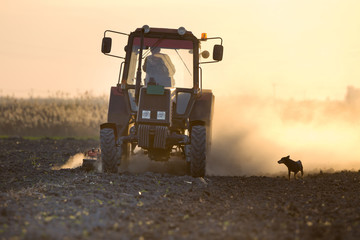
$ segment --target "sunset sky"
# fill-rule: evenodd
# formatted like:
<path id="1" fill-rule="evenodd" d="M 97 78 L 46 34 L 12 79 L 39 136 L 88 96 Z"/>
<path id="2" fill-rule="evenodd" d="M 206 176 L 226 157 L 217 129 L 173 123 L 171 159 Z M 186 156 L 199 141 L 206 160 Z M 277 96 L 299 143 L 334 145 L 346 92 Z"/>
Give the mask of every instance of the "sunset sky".
<path id="1" fill-rule="evenodd" d="M 162 0 L 147 1 L 95 0 L 34 0 L 30 1 L 10 0 L 2 0 L 0 6 L 0 27 L 1 31 L 0 50 L 0 95 L 10 95 L 26 97 L 30 94 L 44 96 L 60 91 L 75 95 L 90 90 L 94 95 L 108 94 L 111 85 L 116 84 L 120 60 L 105 56 L 99 51 L 104 30 L 111 29 L 128 33 L 146 24 L 152 27 L 176 28 L 183 26 L 200 38 L 201 32 L 207 32 L 209 37 L 220 36 L 224 39 L 224 60 L 220 63 L 203 66 L 204 87 L 213 89 L 217 96 L 244 94 L 260 96 L 271 96 L 275 94 L 277 98 L 312 99 L 343 99 L 347 85 L 360 86 L 360 0 L 241 0 L 231 1 L 199 0 L 168 1 Z"/>

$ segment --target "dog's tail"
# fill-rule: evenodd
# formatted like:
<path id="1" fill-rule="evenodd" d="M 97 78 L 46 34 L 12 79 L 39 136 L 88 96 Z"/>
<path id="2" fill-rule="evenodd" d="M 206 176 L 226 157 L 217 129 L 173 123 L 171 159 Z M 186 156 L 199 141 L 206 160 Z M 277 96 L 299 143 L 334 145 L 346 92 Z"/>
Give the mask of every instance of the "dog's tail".
<path id="1" fill-rule="evenodd" d="M 303 177 L 303 166 L 301 161 L 299 160 L 296 162 L 298 163 L 300 167 L 301 174 Z"/>

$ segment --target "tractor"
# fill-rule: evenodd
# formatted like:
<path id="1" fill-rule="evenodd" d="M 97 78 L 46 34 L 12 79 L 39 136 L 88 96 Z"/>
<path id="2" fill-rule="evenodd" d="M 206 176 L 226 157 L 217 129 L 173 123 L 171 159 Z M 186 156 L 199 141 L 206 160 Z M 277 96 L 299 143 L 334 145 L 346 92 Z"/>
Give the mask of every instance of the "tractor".
<path id="1" fill-rule="evenodd" d="M 208 38 L 206 33 L 202 34 L 200 40 L 183 27 L 177 29 L 157 28 L 151 28 L 146 25 L 129 34 L 110 30 L 105 30 L 102 42 L 101 51 L 106 55 L 122 59 L 118 81 L 116 86 L 111 87 L 108 112 L 107 122 L 100 125 L 100 141 L 102 168 L 104 172 L 117 172 L 120 165 L 128 161 L 137 146 L 153 161 L 168 161 L 172 156 L 179 155 L 184 159 L 187 167 L 188 174 L 194 177 L 204 177 L 206 173 L 206 156 L 211 144 L 211 131 L 213 114 L 214 96 L 211 90 L 202 88 L 202 64 L 220 62 L 223 57 L 223 40 L 219 37 Z M 127 44 L 124 49 L 125 56 L 112 53 L 113 38 L 108 36 L 127 36 Z M 211 55 L 209 51 L 200 49 L 203 42 L 212 42 L 212 60 L 207 60 Z"/>

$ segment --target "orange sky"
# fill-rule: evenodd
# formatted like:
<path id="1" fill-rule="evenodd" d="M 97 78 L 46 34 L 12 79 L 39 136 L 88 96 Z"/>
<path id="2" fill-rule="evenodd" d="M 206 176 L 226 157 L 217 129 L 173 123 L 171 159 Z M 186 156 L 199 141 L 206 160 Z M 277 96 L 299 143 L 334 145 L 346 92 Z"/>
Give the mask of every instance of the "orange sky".
<path id="1" fill-rule="evenodd" d="M 302 99 L 343 99 L 347 85 L 360 86 L 360 0 L 249 0 L 225 1 L 206 0 L 194 1 L 186 0 L 176 3 L 163 0 L 147 1 L 54 0 L 50 1 L 40 0 L 27 1 L 11 0 L 2 0 L 0 11 L 0 27 L 1 31 L 0 50 L 0 95 L 29 96 L 30 90 L 35 95 L 47 95 L 58 91 L 67 92 L 73 95 L 89 90 L 96 94 L 108 94 L 110 86 L 116 83 L 117 79 L 119 60 L 104 56 L 100 51 L 101 38 L 104 30 L 108 29 L 129 32 L 145 24 L 156 27 L 177 28 L 182 25 L 199 37 L 202 32 L 207 32 L 209 36 L 221 36 L 224 40 L 224 60 L 220 63 L 203 66 L 204 87 L 213 88 L 216 95 L 239 94 L 248 94 L 266 96 L 272 96 L 275 85 L 276 97 Z"/>

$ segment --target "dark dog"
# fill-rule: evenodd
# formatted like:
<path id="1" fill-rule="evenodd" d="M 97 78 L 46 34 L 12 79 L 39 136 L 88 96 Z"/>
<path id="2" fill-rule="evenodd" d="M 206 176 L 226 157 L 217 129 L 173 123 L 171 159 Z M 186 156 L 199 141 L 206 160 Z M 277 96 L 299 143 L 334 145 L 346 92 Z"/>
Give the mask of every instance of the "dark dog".
<path id="1" fill-rule="evenodd" d="M 290 159 L 290 154 L 289 156 L 281 158 L 278 162 L 278 164 L 282 164 L 281 163 L 285 164 L 288 168 L 288 177 L 290 181 L 290 173 L 293 172 L 294 172 L 294 179 L 296 179 L 296 175 L 300 170 L 301 172 L 301 176 L 303 176 L 303 168 L 302 164 L 300 160 L 296 161 L 296 162 Z"/>

